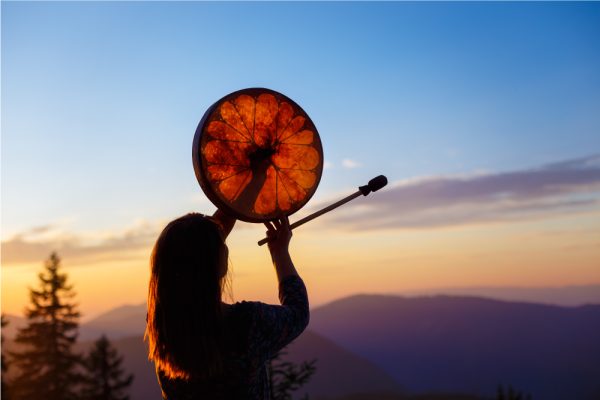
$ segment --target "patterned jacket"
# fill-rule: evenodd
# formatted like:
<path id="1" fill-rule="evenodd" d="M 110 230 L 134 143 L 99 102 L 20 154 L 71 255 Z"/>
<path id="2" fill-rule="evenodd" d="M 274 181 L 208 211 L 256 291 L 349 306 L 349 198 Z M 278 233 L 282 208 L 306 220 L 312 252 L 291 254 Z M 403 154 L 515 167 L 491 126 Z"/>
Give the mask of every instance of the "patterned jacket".
<path id="1" fill-rule="evenodd" d="M 283 280 L 279 286 L 279 298 L 282 305 L 269 305 L 264 303 L 243 301 L 230 305 L 226 305 L 223 316 L 224 336 L 224 366 L 222 374 L 209 380 L 190 379 L 192 380 L 168 379 L 157 369 L 157 375 L 165 400 L 198 400 L 202 399 L 213 400 L 270 400 L 270 393 L 268 371 L 268 361 L 303 332 L 309 321 L 309 307 L 306 289 L 302 279 L 297 276 L 290 276 Z"/>

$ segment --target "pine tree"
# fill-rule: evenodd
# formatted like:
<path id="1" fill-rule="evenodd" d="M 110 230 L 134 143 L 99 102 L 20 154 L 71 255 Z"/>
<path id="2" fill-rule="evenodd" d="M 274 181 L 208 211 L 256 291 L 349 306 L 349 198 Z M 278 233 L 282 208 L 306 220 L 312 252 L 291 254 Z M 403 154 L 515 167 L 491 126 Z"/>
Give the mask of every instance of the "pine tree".
<path id="1" fill-rule="evenodd" d="M 69 400 L 78 398 L 76 388 L 80 381 L 80 374 L 76 371 L 81 359 L 72 349 L 77 337 L 79 313 L 73 300 L 75 295 L 71 285 L 67 285 L 67 275 L 60 272 L 60 260 L 56 253 L 52 253 L 46 263 L 43 271 L 38 274 L 39 282 L 39 290 L 29 289 L 31 305 L 25 311 L 27 325 L 18 331 L 16 342 L 23 347 L 21 351 L 12 353 L 11 366 L 19 372 L 11 384 L 11 394 L 14 399 Z"/>
<path id="2" fill-rule="evenodd" d="M 125 394 L 126 390 L 132 383 L 134 376 L 131 374 L 124 376 L 124 371 L 121 365 L 123 360 L 118 354 L 116 349 L 112 347 L 106 336 L 102 335 L 94 344 L 94 346 L 84 361 L 84 365 L 86 372 L 82 392 L 82 400 L 129 400 L 129 396 Z"/>
<path id="3" fill-rule="evenodd" d="M 270 362 L 269 369 L 271 396 L 272 400 L 292 400 L 292 393 L 296 391 L 308 382 L 312 376 L 316 371 L 316 359 L 297 364 L 287 361 L 281 361 L 280 358 L 286 354 L 282 349 Z M 303 399 L 308 399 L 308 394 Z"/>
<path id="4" fill-rule="evenodd" d="M 497 395 L 496 400 L 532 400 L 531 394 L 525 393 L 525 394 L 519 391 L 517 391 L 509 384 L 508 389 L 505 394 L 504 386 L 499 385 L 497 389 Z"/>
<path id="5" fill-rule="evenodd" d="M 8 369 L 8 363 L 5 356 L 4 352 L 2 350 L 1 357 L 1 390 L 0 399 L 5 400 L 9 400 L 8 387 L 5 377 Z M 4 313 L 1 316 L 1 329 L 8 325 L 8 320 L 6 319 Z M 1 340 L 2 348 L 4 343 L 4 334 L 2 334 Z"/>

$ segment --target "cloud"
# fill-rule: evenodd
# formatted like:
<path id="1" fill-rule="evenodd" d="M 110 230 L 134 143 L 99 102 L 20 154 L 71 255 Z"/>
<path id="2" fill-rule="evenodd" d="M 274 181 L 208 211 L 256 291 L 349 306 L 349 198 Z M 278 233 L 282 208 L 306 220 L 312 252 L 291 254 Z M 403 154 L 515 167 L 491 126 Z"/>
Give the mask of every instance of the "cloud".
<path id="1" fill-rule="evenodd" d="M 31 235 L 40 235 L 45 234 L 52 231 L 54 229 L 54 225 L 47 225 L 37 226 L 30 229 L 26 232 L 26 234 Z"/>
<path id="2" fill-rule="evenodd" d="M 57 251 L 62 258 L 68 258 L 71 265 L 83 265 L 104 260 L 114 261 L 135 258 L 139 258 L 139 252 L 150 248 L 158 235 L 161 225 L 139 220 L 133 225 L 115 233 L 93 233 L 79 234 L 67 233 L 59 226 L 51 225 L 33 228 L 15 235 L 6 241 L 2 241 L 2 262 L 3 266 L 22 263 L 41 262 L 47 258 L 52 251 Z"/>
<path id="3" fill-rule="evenodd" d="M 490 222 L 543 218 L 554 215 L 600 209 L 600 154 L 547 165 L 541 167 L 511 172 L 482 173 L 465 176 L 442 176 L 421 178 L 398 182 L 369 197 L 346 206 L 328 220 L 335 227 L 359 229 L 438 227 Z"/>
<path id="4" fill-rule="evenodd" d="M 343 159 L 342 162 L 342 166 L 345 168 L 351 169 L 360 167 L 362 164 L 358 162 L 351 159 Z"/>
<path id="5" fill-rule="evenodd" d="M 579 212 L 600 210 L 600 154 L 520 171 L 493 173 L 488 172 L 462 176 L 442 176 L 418 178 L 394 183 L 367 198 L 360 198 L 334 211 L 318 226 L 349 230 L 420 228 L 431 228 L 506 221 L 518 221 Z M 46 259 L 52 251 L 57 251 L 61 257 L 68 259 L 71 266 L 80 266 L 105 260 L 109 261 L 133 259 L 140 260 L 140 253 L 149 253 L 153 244 L 166 221 L 138 221 L 130 226 L 113 233 L 93 232 L 77 234 L 67 231 L 60 225 L 47 225 L 30 228 L 2 242 L 2 266 L 24 263 L 39 263 Z M 299 211 L 298 216 L 311 211 L 307 208 Z M 316 210 L 329 203 L 310 206 Z M 246 225 L 239 224 L 237 230 Z"/>

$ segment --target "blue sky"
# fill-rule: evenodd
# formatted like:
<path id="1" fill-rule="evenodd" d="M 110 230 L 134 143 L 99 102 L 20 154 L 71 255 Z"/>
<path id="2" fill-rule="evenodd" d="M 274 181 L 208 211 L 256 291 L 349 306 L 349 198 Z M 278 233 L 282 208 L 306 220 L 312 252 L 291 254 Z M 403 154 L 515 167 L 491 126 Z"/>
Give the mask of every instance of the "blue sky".
<path id="1" fill-rule="evenodd" d="M 347 190 L 382 172 L 393 181 L 423 176 L 523 169 L 600 152 L 600 3 L 224 3 L 40 3 L 2 2 L 2 226 L 7 235 L 35 226 L 66 219 L 78 229 L 116 227 L 125 219 L 165 217 L 194 208 L 194 194 L 199 192 L 191 165 L 191 142 L 195 127 L 207 107 L 226 93 L 243 87 L 264 86 L 283 92 L 303 106 L 319 128 L 328 165 L 318 192 L 320 196 Z M 358 168 L 342 168 L 344 158 L 360 164 Z"/>
<path id="2" fill-rule="evenodd" d="M 146 214 L 145 203 L 160 208 L 196 191 L 189 150 L 195 126 L 207 107 L 228 92 L 245 87 L 266 86 L 285 93 L 306 108 L 322 134 L 326 160 L 335 166 L 324 175 L 321 192 L 350 188 L 381 172 L 395 181 L 421 175 L 463 173 L 478 170 L 509 170 L 587 155 L 600 149 L 600 5 L 596 3 L 575 4 L 537 3 L 243 3 L 2 3 L 2 172 L 4 227 L 9 234 L 37 221 L 74 217 L 65 211 L 87 203 L 97 214 L 114 210 L 122 217 L 138 209 Z M 352 171 L 339 168 L 343 159 L 352 159 L 363 166 Z M 101 224 L 89 215 L 85 221 Z"/>
<path id="3" fill-rule="evenodd" d="M 2 204 L 2 309 L 19 314 L 42 262 L 54 249 L 60 253 L 76 286 L 85 316 L 125 303 L 142 303 L 147 291 L 147 258 L 154 240 L 167 221 L 189 211 L 211 212 L 214 208 L 204 196 L 194 176 L 191 153 L 193 134 L 205 110 L 224 95 L 241 88 L 260 86 L 280 91 L 299 103 L 312 118 L 321 135 L 327 166 L 314 199 L 300 213 L 350 193 L 376 175 L 386 174 L 391 182 L 388 188 L 305 225 L 295 233 L 291 251 L 316 304 L 355 293 L 398 293 L 425 288 L 479 286 L 551 286 L 600 283 L 600 71 L 600 3 L 495 2 L 491 3 L 353 3 L 55 2 L 2 2 L 1 174 Z M 276 302 L 276 291 L 267 250 L 254 244 L 265 233 L 260 225 L 240 224 L 228 239 L 237 297 Z"/>

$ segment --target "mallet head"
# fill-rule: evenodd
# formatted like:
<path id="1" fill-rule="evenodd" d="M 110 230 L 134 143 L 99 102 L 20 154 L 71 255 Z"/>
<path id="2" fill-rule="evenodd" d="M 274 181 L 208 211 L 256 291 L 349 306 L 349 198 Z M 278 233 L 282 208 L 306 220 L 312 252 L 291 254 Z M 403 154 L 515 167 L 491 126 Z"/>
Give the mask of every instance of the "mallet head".
<path id="1" fill-rule="evenodd" d="M 384 175 L 380 175 L 370 180 L 367 185 L 363 186 L 360 186 L 359 189 L 364 196 L 368 195 L 369 193 L 374 192 L 382 188 L 387 185 L 388 181 L 386 177 Z"/>

